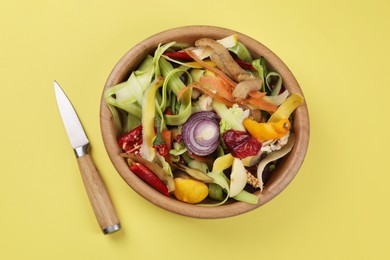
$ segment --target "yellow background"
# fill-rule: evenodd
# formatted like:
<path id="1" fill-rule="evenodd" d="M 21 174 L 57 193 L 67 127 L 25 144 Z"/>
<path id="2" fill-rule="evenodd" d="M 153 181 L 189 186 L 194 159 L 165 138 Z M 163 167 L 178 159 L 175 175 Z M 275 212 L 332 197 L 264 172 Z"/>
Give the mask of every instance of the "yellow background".
<path id="1" fill-rule="evenodd" d="M 18 1 L 3 1 L 0 5 L 0 120 L 0 177 L 0 259 L 390 259 L 389 237 L 390 223 L 389 113 L 390 109 L 390 2 L 386 0 L 336 1 L 275 1 L 249 0 L 227 1 L 210 0 L 184 1 L 171 0 L 109 1 Z M 243 215 L 221 220 L 203 220 L 179 216 L 152 205 L 130 189 L 115 171 L 104 149 L 99 124 L 99 106 L 103 86 L 112 68 L 126 51 L 143 39 L 164 29 L 193 24 L 214 25 L 234 29 L 257 39 L 279 55 L 294 73 L 305 94 L 311 118 L 311 138 L 307 157 L 297 176 L 284 192 L 263 207 Z M 60 83 L 76 108 L 92 144 L 92 155 L 108 187 L 123 226 L 122 231 L 105 237 L 99 229 L 85 192 L 74 157 L 59 115 L 53 89 L 53 79 Z"/>

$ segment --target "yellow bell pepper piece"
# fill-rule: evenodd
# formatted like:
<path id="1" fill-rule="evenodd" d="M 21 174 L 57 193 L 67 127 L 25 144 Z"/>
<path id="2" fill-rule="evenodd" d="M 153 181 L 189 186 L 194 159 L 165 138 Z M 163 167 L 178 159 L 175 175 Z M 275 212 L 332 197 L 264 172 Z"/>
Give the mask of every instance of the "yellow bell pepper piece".
<path id="1" fill-rule="evenodd" d="M 260 123 L 250 118 L 246 118 L 245 120 L 244 118 L 243 124 L 247 131 L 254 137 L 258 140 L 262 142 L 269 140 L 282 138 L 290 129 L 291 128 L 291 124 L 289 120 L 287 118 L 280 120 L 277 122 Z"/>
<path id="2" fill-rule="evenodd" d="M 142 121 L 143 135 L 142 133 L 143 141 L 140 150 L 142 157 L 149 161 L 153 161 L 155 157 L 156 152 L 153 146 L 153 141 L 156 135 L 154 130 L 155 112 L 156 108 L 155 107 L 155 99 L 157 90 L 163 85 L 164 78 L 160 77 L 156 77 L 147 89 L 143 98 L 142 111 L 148 111 L 142 114 Z"/>
<path id="3" fill-rule="evenodd" d="M 212 172 L 221 172 L 231 167 L 233 163 L 234 159 L 234 157 L 229 153 L 228 153 L 216 159 L 213 164 Z"/>
<path id="4" fill-rule="evenodd" d="M 300 94 L 294 93 L 285 100 L 279 107 L 271 116 L 268 121 L 269 122 L 277 122 L 283 119 L 289 118 L 293 111 L 298 107 L 304 102 L 304 99 Z"/>
<path id="5" fill-rule="evenodd" d="M 188 179 L 180 178 L 179 177 L 174 179 L 175 185 L 174 195 L 180 201 L 192 204 L 198 203 L 205 199 L 207 197 L 208 193 L 208 186 L 204 183 L 203 182 L 192 179 Z"/>

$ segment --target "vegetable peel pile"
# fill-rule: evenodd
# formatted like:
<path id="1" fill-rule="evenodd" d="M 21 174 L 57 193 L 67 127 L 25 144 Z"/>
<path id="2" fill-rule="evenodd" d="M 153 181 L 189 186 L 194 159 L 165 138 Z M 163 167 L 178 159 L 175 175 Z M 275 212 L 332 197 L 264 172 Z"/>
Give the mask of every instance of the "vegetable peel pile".
<path id="1" fill-rule="evenodd" d="M 269 172 L 276 167 L 279 159 L 287 155 L 293 149 L 295 138 L 292 127 L 293 113 L 304 102 L 304 98 L 298 93 L 290 93 L 284 88 L 282 78 L 276 71 L 272 71 L 263 57 L 253 58 L 244 44 L 240 42 L 237 35 L 232 35 L 222 39 L 201 38 L 191 46 L 171 42 L 159 45 L 153 55 L 148 55 L 126 81 L 111 87 L 105 91 L 105 101 L 112 115 L 114 124 L 122 134 L 117 143 L 123 151 L 122 156 L 127 159 L 129 169 L 141 179 L 155 189 L 165 195 L 186 203 L 208 206 L 220 206 L 230 199 L 253 204 L 258 204 L 258 198 L 253 192 L 257 190 L 262 191 L 266 185 L 263 175 L 265 171 Z"/>

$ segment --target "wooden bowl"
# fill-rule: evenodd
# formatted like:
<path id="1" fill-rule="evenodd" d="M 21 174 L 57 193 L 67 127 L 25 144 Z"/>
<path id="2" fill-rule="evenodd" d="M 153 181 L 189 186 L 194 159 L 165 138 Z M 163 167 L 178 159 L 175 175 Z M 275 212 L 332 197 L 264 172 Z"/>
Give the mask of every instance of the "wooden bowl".
<path id="1" fill-rule="evenodd" d="M 130 171 L 126 161 L 120 156 L 121 150 L 117 143 L 119 134 L 112 121 L 111 114 L 106 105 L 104 98 L 102 96 L 100 111 L 101 128 L 103 139 L 108 155 L 117 171 L 129 186 L 145 199 L 158 206 L 174 213 L 197 218 L 223 218 L 238 215 L 255 209 L 266 203 L 283 191 L 296 175 L 303 162 L 308 147 L 309 137 L 309 118 L 306 103 L 300 106 L 294 113 L 293 130 L 296 136 L 296 141 L 293 150 L 286 156 L 281 161 L 266 184 L 263 192 L 256 191 L 255 195 L 259 198 L 258 204 L 254 205 L 242 202 L 232 201 L 224 205 L 216 207 L 207 207 L 183 203 L 173 198 L 166 197 L 141 180 Z M 237 33 L 239 39 L 250 51 L 254 58 L 262 56 L 267 60 L 268 64 L 282 76 L 284 86 L 292 93 L 298 93 L 303 96 L 302 90 L 292 73 L 279 57 L 264 45 L 253 39 L 241 33 L 229 29 L 210 26 L 187 26 L 172 29 L 158 33 L 142 41 L 126 53 L 119 61 L 110 74 L 105 85 L 104 90 L 126 80 L 132 71 L 137 67 L 147 54 L 152 54 L 159 44 L 173 41 L 189 43 L 193 44 L 197 39 L 205 37 L 219 39 Z"/>

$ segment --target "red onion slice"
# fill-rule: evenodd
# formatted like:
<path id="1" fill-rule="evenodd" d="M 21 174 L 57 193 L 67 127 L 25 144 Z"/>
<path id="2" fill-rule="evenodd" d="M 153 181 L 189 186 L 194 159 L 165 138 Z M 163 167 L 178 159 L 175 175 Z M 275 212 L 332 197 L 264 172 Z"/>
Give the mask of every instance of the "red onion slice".
<path id="1" fill-rule="evenodd" d="M 220 136 L 219 121 L 220 119 L 217 114 L 207 111 L 201 111 L 197 112 L 190 116 L 186 123 L 183 125 L 182 132 L 183 141 L 186 146 L 188 151 L 196 155 L 201 156 L 206 156 L 212 154 L 217 148 L 219 144 Z"/>

